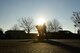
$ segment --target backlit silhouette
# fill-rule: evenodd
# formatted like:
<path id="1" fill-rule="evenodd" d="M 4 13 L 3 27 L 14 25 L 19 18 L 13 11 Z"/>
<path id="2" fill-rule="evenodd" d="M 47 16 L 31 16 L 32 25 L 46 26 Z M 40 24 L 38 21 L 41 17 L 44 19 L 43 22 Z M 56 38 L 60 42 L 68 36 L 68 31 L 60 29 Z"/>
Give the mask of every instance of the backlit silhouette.
<path id="1" fill-rule="evenodd" d="M 41 40 L 43 40 L 46 35 L 46 25 L 44 24 L 42 25 L 37 25 L 36 27 L 39 35 L 38 39 Z"/>

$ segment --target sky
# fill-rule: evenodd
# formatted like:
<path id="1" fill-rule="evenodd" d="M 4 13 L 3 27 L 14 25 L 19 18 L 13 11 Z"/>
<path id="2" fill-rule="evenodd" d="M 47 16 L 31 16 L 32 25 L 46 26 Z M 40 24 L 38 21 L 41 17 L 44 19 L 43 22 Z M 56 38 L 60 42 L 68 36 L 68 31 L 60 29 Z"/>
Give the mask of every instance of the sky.
<path id="1" fill-rule="evenodd" d="M 18 21 L 17 20 L 23 17 L 27 17 L 26 18 L 30 16 L 31 17 L 35 20 L 37 18 L 42 16 L 47 20 L 51 20 L 53 18 L 57 19 L 61 24 L 63 29 L 65 30 L 69 30 L 73 32 L 75 31 L 74 24 L 72 20 L 71 19 L 73 12 L 80 11 L 80 5 L 79 7 L 80 3 L 80 0 L 0 0 L 0 28 L 1 28 L 5 31 L 10 29 L 14 24 L 18 24 Z"/>

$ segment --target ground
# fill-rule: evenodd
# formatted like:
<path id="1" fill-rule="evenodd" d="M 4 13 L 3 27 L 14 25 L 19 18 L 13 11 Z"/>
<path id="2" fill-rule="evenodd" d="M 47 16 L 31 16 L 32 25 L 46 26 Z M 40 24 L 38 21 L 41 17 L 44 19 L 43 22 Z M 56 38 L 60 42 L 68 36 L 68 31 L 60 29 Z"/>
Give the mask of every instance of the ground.
<path id="1" fill-rule="evenodd" d="M 67 40 L 63 39 L 52 39 L 41 41 L 34 40 L 30 40 L 24 39 L 26 40 L 21 39 L 23 40 L 0 40 L 0 53 L 80 53 L 80 40 L 71 40 L 67 39 L 69 40 L 65 39 Z"/>

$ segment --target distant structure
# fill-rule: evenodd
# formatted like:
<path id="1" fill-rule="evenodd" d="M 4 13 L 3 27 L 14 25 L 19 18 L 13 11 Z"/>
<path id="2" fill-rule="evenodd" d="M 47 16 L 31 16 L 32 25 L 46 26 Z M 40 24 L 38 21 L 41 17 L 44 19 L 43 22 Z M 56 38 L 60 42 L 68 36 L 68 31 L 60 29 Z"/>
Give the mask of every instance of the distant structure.
<path id="1" fill-rule="evenodd" d="M 80 29 L 79 30 L 78 28 L 77 33 L 80 34 Z"/>
<path id="2" fill-rule="evenodd" d="M 0 30 L 0 39 L 4 38 L 4 35 L 2 30 Z"/>
<path id="3" fill-rule="evenodd" d="M 0 35 L 3 35 L 3 31 L 1 29 L 0 31 Z"/>
<path id="4" fill-rule="evenodd" d="M 26 38 L 26 32 L 23 30 L 9 30 L 5 32 L 6 39 L 7 38 L 11 39 L 22 38 Z"/>

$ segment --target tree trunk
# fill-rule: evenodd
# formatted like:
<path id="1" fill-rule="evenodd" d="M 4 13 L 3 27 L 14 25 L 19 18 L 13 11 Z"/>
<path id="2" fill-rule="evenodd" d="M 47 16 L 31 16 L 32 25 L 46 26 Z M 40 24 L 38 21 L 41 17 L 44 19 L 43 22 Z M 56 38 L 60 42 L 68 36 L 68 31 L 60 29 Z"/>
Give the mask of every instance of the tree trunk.
<path id="1" fill-rule="evenodd" d="M 28 34 L 30 34 L 30 29 L 28 27 Z"/>

